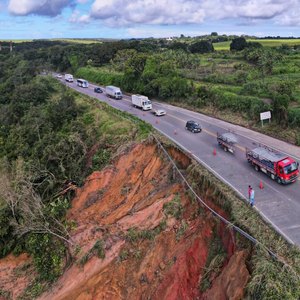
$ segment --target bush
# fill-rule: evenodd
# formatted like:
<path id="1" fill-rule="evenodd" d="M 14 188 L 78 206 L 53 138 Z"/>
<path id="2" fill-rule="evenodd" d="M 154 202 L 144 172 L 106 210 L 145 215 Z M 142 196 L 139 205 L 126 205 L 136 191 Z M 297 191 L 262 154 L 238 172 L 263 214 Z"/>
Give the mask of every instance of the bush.
<path id="1" fill-rule="evenodd" d="M 291 108 L 289 109 L 288 110 L 288 124 L 293 127 L 300 127 L 300 109 L 298 108 Z"/>
<path id="2" fill-rule="evenodd" d="M 33 258 L 34 265 L 39 273 L 41 279 L 43 280 L 52 282 L 60 276 L 62 272 L 64 260 L 63 259 L 65 251 L 65 247 L 62 242 L 52 237 L 48 234 L 30 234 L 26 240 L 26 249 Z"/>
<path id="3" fill-rule="evenodd" d="M 244 95 L 254 95 L 264 97 L 270 96 L 267 85 L 261 81 L 252 81 L 244 84 L 240 93 Z"/>
<path id="4" fill-rule="evenodd" d="M 189 51 L 192 53 L 209 53 L 214 51 L 214 48 L 211 42 L 209 41 L 202 40 L 194 43 L 189 46 Z"/>
<path id="5" fill-rule="evenodd" d="M 107 149 L 101 149 L 93 156 L 92 161 L 92 169 L 95 170 L 100 170 L 107 165 L 110 160 L 111 156 L 111 152 Z"/>
<path id="6" fill-rule="evenodd" d="M 247 47 L 247 43 L 244 37 L 237 37 L 239 38 L 234 38 L 231 43 L 230 46 L 230 50 L 233 51 L 233 50 L 240 51 L 246 48 Z"/>
<path id="7" fill-rule="evenodd" d="M 80 77 L 93 82 L 103 85 L 111 85 L 122 86 L 123 79 L 123 75 L 121 73 L 117 73 L 109 72 L 107 70 L 99 68 L 98 69 L 94 68 L 86 67 L 82 67 L 81 69 L 80 67 L 76 73 L 76 77 Z"/>

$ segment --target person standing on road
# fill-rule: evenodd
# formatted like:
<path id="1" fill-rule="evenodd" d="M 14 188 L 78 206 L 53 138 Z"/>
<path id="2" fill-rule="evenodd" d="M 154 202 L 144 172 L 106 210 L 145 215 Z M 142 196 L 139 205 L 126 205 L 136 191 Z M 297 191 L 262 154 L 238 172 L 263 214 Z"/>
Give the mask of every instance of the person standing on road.
<path id="1" fill-rule="evenodd" d="M 253 188 L 251 188 L 250 197 L 250 204 L 252 208 L 254 206 L 255 196 L 255 192 Z"/>
<path id="2" fill-rule="evenodd" d="M 248 187 L 248 200 L 250 201 L 251 192 L 252 188 L 250 184 Z"/>

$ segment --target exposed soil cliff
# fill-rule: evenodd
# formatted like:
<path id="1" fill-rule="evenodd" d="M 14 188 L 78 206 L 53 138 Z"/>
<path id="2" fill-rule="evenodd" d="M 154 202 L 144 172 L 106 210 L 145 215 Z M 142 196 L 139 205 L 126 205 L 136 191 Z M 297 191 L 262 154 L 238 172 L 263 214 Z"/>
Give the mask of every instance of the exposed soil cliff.
<path id="1" fill-rule="evenodd" d="M 250 276 L 246 267 L 248 252 L 236 248 L 233 234 L 219 223 L 212 215 L 199 208 L 198 203 L 190 197 L 185 187 L 179 180 L 167 159 L 154 145 L 139 144 L 132 147 L 116 159 L 114 165 L 90 175 L 83 187 L 77 191 L 67 218 L 76 224 L 71 232 L 73 242 L 78 245 L 74 263 L 66 271 L 54 286 L 46 293 L 39 299 L 185 299 L 242 299 L 244 290 Z M 189 158 L 172 148 L 170 152 L 182 170 L 188 166 Z M 2 260 L 0 264 L 0 274 L 1 276 L 6 263 Z M 213 251 L 220 248 L 222 255 Z M 7 282 L 2 285 L 9 291 L 8 286 Z M 224 215 L 221 208 L 217 209 Z"/>

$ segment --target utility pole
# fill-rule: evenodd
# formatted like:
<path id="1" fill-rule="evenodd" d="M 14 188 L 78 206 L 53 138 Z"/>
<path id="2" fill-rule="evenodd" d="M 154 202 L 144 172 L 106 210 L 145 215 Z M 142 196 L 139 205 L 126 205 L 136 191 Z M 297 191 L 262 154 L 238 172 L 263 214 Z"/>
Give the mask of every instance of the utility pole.
<path id="1" fill-rule="evenodd" d="M 13 48 L 12 45 L 12 41 L 10 41 L 10 51 L 11 53 Z"/>

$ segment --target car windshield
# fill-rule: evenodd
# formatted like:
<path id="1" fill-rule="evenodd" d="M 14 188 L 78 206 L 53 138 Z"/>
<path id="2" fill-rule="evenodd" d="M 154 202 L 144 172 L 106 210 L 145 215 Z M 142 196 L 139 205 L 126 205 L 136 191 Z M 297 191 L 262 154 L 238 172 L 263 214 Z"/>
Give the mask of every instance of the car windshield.
<path id="1" fill-rule="evenodd" d="M 284 167 L 284 172 L 285 174 L 289 174 L 295 171 L 296 169 L 297 171 L 297 167 L 298 167 L 296 162 L 295 162 L 291 163 L 291 164 Z"/>
<path id="2" fill-rule="evenodd" d="M 198 127 L 199 127 L 199 124 L 195 122 L 194 124 L 193 122 L 193 126 Z"/>

